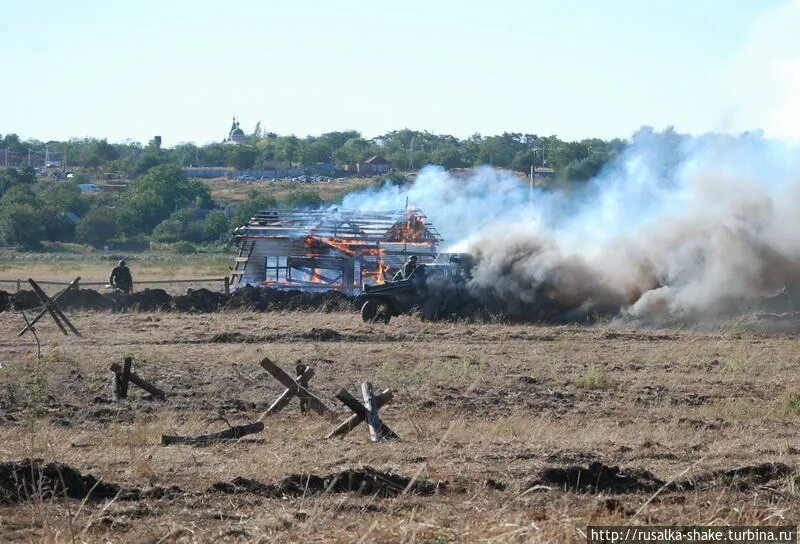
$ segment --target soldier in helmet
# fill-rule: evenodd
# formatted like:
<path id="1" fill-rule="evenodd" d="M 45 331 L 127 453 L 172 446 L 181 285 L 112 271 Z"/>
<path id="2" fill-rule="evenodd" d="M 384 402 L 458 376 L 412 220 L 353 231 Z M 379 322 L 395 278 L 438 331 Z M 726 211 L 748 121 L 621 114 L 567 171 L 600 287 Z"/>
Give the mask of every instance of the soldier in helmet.
<path id="1" fill-rule="evenodd" d="M 121 291 L 127 295 L 131 293 L 133 285 L 132 275 L 124 260 L 120 260 L 117 266 L 112 271 L 109 280 L 109 284 L 113 287 Z"/>
<path id="2" fill-rule="evenodd" d="M 412 255 L 404 265 L 402 271 L 403 279 L 409 279 L 417 267 L 417 255 Z"/>

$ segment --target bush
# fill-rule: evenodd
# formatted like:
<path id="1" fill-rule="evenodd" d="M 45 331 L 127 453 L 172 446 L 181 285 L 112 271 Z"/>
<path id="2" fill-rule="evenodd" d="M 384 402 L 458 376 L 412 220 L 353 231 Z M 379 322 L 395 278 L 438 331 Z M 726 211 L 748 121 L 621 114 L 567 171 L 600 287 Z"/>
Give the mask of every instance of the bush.
<path id="1" fill-rule="evenodd" d="M 185 241 L 179 241 L 172 245 L 172 249 L 177 254 L 185 255 L 192 254 L 196 252 L 196 248 L 192 243 Z"/>
<path id="2" fill-rule="evenodd" d="M 323 201 L 317 192 L 310 190 L 299 190 L 291 193 L 283 200 L 284 207 L 293 208 L 299 208 L 314 209 L 319 208 L 323 205 Z"/>
<path id="3" fill-rule="evenodd" d="M 11 202 L 0 205 L 0 238 L 5 244 L 22 246 L 28 248 L 38 248 L 44 236 L 44 230 L 40 215 L 33 206 L 25 203 Z"/>
<path id="4" fill-rule="evenodd" d="M 209 214 L 205 219 L 203 223 L 203 229 L 204 239 L 207 241 L 226 241 L 230 236 L 230 227 L 228 218 L 224 212 L 216 211 Z"/>
<path id="5" fill-rule="evenodd" d="M 586 372 L 583 378 L 583 384 L 586 389 L 598 389 L 603 388 L 606 384 L 605 373 L 602 367 L 592 365 Z"/>

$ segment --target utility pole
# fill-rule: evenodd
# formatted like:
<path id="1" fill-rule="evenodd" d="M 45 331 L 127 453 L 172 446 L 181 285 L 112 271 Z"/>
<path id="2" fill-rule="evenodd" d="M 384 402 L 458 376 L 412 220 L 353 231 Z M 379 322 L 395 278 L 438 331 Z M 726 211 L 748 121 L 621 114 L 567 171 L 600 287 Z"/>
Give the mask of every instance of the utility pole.
<path id="1" fill-rule="evenodd" d="M 532 159 L 530 169 L 530 175 L 529 198 L 529 205 L 532 210 L 533 204 L 534 185 L 535 173 L 535 157 L 537 148 L 531 148 L 532 155 Z"/>

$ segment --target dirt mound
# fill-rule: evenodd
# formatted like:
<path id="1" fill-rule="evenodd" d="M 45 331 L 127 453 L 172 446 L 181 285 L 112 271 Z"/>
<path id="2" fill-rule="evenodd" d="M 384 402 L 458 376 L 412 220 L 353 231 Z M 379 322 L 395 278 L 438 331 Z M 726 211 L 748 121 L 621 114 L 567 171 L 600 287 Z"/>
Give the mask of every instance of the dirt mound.
<path id="1" fill-rule="evenodd" d="M 68 309 L 76 309 L 102 311 L 113 309 L 115 306 L 114 302 L 106 296 L 97 291 L 90 289 L 72 289 L 68 291 L 59 299 L 58 304 L 61 308 Z"/>
<path id="2" fill-rule="evenodd" d="M 82 475 L 80 471 L 68 465 L 59 463 L 44 463 L 38 459 L 26 459 L 16 462 L 0 463 L 0 505 L 21 503 L 31 500 L 46 500 L 65 496 L 75 499 L 99 500 L 115 497 L 120 500 L 136 500 L 150 498 L 174 497 L 183 493 L 182 489 L 176 486 L 143 488 L 124 488 L 116 484 L 100 481 L 90 474 Z"/>
<path id="3" fill-rule="evenodd" d="M 676 482 L 670 485 L 671 490 L 680 491 L 726 487 L 739 491 L 745 491 L 753 487 L 764 485 L 768 483 L 791 475 L 794 469 L 782 463 L 760 463 L 762 464 L 745 466 L 732 469 L 722 469 L 705 473 Z"/>
<path id="4" fill-rule="evenodd" d="M 42 305 L 41 301 L 35 293 L 31 290 L 23 290 L 10 295 L 11 308 L 16 309 L 28 310 Z"/>
<path id="5" fill-rule="evenodd" d="M 722 469 L 704 473 L 672 482 L 668 484 L 648 471 L 640 469 L 626 469 L 597 462 L 593 462 L 587 466 L 550 467 L 541 471 L 536 479 L 527 483 L 527 490 L 539 486 L 554 487 L 567 491 L 577 492 L 617 494 L 646 492 L 650 493 L 664 487 L 666 491 L 680 492 L 694 490 L 706 490 L 716 488 L 728 488 L 738 491 L 744 491 L 791 475 L 794 469 L 782 463 L 767 463 L 730 469 Z"/>
<path id="6" fill-rule="evenodd" d="M 262 311 L 271 310 L 318 310 L 326 312 L 337 311 L 348 311 L 355 310 L 357 306 L 356 299 L 336 291 L 317 293 L 312 293 L 295 290 L 280 290 L 271 288 L 246 286 L 239 289 L 232 294 L 226 307 L 234 309 L 249 309 Z"/>
<path id="7" fill-rule="evenodd" d="M 142 291 L 134 292 L 127 296 L 122 295 L 120 307 L 129 308 L 135 311 L 141 311 L 145 312 L 154 311 L 165 311 L 170 309 L 172 302 L 172 297 L 164 289 L 146 289 Z"/>
<path id="8" fill-rule="evenodd" d="M 274 484 L 267 484 L 254 480 L 240 477 L 228 482 L 218 482 L 209 487 L 209 492 L 234 493 L 250 493 L 275 498 L 305 496 L 326 492 L 331 493 L 355 492 L 366 495 L 377 495 L 383 497 L 397 496 L 407 489 L 409 493 L 431 495 L 444 488 L 443 484 L 418 481 L 412 483 L 410 479 L 404 476 L 376 470 L 369 467 L 347 470 L 325 476 L 309 474 L 291 475 Z"/>
<path id="9" fill-rule="evenodd" d="M 344 337 L 338 332 L 330 329 L 322 328 L 312 328 L 310 331 L 298 334 L 296 338 L 317 341 L 341 341 Z"/>
<path id="10" fill-rule="evenodd" d="M 209 340 L 209 343 L 256 343 L 262 341 L 259 338 L 241 333 L 237 332 L 225 332 L 221 333 L 214 334 Z"/>
<path id="11" fill-rule="evenodd" d="M 6 311 L 10 308 L 11 302 L 11 296 L 7 292 L 0 290 L 0 312 Z"/>
<path id="12" fill-rule="evenodd" d="M 0 504 L 12 504 L 37 498 L 46 499 L 62 496 L 78 499 L 99 499 L 113 497 L 120 493 L 120 486 L 99 481 L 91 475 L 84 476 L 77 470 L 68 465 L 57 463 L 42 464 L 40 460 L 25 459 L 18 462 L 0 463 Z"/>
<path id="13" fill-rule="evenodd" d="M 208 313 L 217 311 L 221 308 L 226 305 L 229 299 L 225 294 L 208 290 L 202 287 L 201 289 L 191 290 L 184 295 L 176 296 L 172 298 L 172 305 L 175 310 L 185 312 L 189 312 Z"/>
<path id="14" fill-rule="evenodd" d="M 586 467 L 576 466 L 547 468 L 541 471 L 537 478 L 526 485 L 528 489 L 538 486 L 556 487 L 566 491 L 583 492 L 601 492 L 613 494 L 645 492 L 654 492 L 664 485 L 664 482 L 648 471 L 635 469 L 621 469 L 616 466 L 608 466 L 599 462 L 593 462 Z"/>

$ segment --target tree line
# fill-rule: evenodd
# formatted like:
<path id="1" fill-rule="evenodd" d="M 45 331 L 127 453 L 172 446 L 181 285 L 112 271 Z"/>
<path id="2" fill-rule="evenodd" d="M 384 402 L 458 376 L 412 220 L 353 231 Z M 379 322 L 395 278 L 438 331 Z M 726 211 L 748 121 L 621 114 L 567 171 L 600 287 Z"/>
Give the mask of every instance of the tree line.
<path id="1" fill-rule="evenodd" d="M 590 139 L 569 143 L 552 136 L 512 133 L 485 137 L 477 134 L 465 139 L 405 129 L 367 140 L 355 131 L 334 132 L 301 138 L 265 132 L 258 127 L 239 144 L 212 143 L 207 145 L 181 144 L 165 150 L 155 139 L 144 145 L 132 142 L 116 143 L 90 138 L 48 143 L 48 153 L 83 171 L 76 178 L 58 183 L 38 182 L 33 167 L 0 169 L 0 244 L 39 248 L 43 242 L 76 242 L 101 247 L 108 244 L 145 244 L 150 241 L 188 245 L 229 243 L 232 229 L 245 223 L 256 211 L 273 206 L 321 206 L 320 196 L 312 191 L 295 191 L 282 202 L 254 191 L 232 213 L 213 201 L 206 184 L 186 177 L 183 168 L 195 164 L 217 164 L 241 169 L 260 168 L 275 161 L 298 166 L 319 163 L 354 164 L 374 155 L 384 156 L 398 171 L 418 168 L 427 164 L 437 164 L 449 169 L 485 164 L 527 172 L 531 166 L 551 166 L 564 179 L 578 182 L 591 178 L 627 144 L 622 140 Z M 135 180 L 125 193 L 82 194 L 78 183 L 89 181 L 87 172 L 120 172 Z M 0 136 L 0 161 L 4 150 L 19 155 L 31 150 L 41 154 L 44 144 L 36 140 L 21 140 L 16 134 Z M 402 174 L 390 173 L 377 183 L 406 181 Z"/>
<path id="2" fill-rule="evenodd" d="M 596 138 L 573 141 L 564 141 L 555 136 L 515 133 L 487 136 L 477 134 L 461 139 L 453 136 L 406 129 L 393 131 L 367 140 L 358 131 L 340 131 L 302 138 L 292 135 L 280 135 L 262 130 L 259 124 L 238 146 L 219 142 L 202 145 L 182 143 L 168 149 L 162 148 L 155 139 L 144 145 L 136 142 L 110 143 L 104 139 L 85 138 L 53 143 L 48 151 L 67 158 L 69 164 L 78 167 L 121 173 L 129 177 L 142 175 L 155 165 L 170 164 L 185 167 L 198 164 L 231 167 L 242 170 L 263 169 L 270 164 L 281 163 L 299 167 L 325 163 L 341 166 L 359 163 L 374 155 L 382 156 L 397 170 L 412 170 L 428 164 L 438 164 L 448 169 L 472 167 L 485 164 L 525 172 L 532 166 L 553 168 L 563 180 L 582 181 L 592 177 L 627 145 L 623 139 L 604 140 Z M 42 155 L 45 144 L 36 140 L 21 141 L 16 134 L 6 134 L 0 141 L 0 148 L 16 153 L 26 153 L 29 148 Z"/>
<path id="3" fill-rule="evenodd" d="M 232 229 L 245 224 L 258 210 L 279 206 L 318 206 L 323 203 L 317 193 L 308 190 L 291 193 L 281 202 L 254 190 L 231 213 L 212 200 L 208 187 L 202 182 L 188 178 L 180 167 L 172 164 L 161 164 L 153 167 L 139 177 L 126 193 L 101 192 L 89 195 L 82 192 L 78 184 L 70 180 L 54 183 L 37 181 L 34 169 L 29 167 L 0 169 L 0 243 L 38 250 L 44 242 L 74 242 L 100 247 L 110 244 L 140 247 L 151 241 L 176 244 L 185 251 L 192 251 L 196 244 L 226 244 L 230 242 Z"/>

